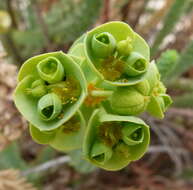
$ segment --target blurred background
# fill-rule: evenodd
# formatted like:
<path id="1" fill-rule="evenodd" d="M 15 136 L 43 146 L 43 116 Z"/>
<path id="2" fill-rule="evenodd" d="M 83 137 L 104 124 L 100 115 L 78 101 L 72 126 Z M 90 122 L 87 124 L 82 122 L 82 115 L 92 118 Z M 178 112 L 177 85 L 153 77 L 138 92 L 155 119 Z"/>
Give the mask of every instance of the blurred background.
<path id="1" fill-rule="evenodd" d="M 193 0 L 0 0 L 0 190 L 91 190 L 193 190 Z M 164 120 L 159 120 L 146 115 L 141 116 L 151 127 L 151 145 L 145 156 L 138 161 L 131 164 L 126 168 L 117 172 L 108 172 L 93 167 L 82 160 L 79 151 L 74 151 L 68 156 L 56 151 L 49 147 L 36 144 L 31 138 L 27 129 L 27 123 L 15 109 L 12 99 L 12 92 L 16 85 L 16 77 L 18 70 L 24 61 L 30 57 L 41 53 L 59 50 L 66 52 L 75 39 L 88 30 L 98 25 L 113 20 L 125 21 L 148 42 L 151 48 L 151 58 L 156 60 L 164 82 L 168 89 L 168 93 L 172 96 L 174 103 L 167 112 Z"/>

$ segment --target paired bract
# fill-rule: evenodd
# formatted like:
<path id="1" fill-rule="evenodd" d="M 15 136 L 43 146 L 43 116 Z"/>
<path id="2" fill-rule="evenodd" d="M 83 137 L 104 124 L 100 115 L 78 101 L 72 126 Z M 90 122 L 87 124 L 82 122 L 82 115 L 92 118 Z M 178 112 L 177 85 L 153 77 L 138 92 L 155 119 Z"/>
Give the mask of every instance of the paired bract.
<path id="1" fill-rule="evenodd" d="M 150 138 L 149 126 L 137 116 L 146 111 L 152 115 L 159 118 L 163 118 L 166 110 L 172 102 L 171 98 L 166 94 L 166 89 L 161 81 L 159 72 L 154 61 L 150 61 L 150 52 L 147 43 L 125 23 L 121 22 L 110 22 L 99 26 L 81 36 L 71 47 L 67 54 L 60 51 L 58 52 L 48 53 L 33 57 L 26 61 L 22 66 L 18 75 L 18 84 L 14 93 L 14 101 L 16 106 L 20 112 L 30 123 L 30 133 L 35 142 L 42 144 L 47 144 L 60 151 L 68 152 L 77 149 L 81 149 L 83 158 L 95 165 L 103 169 L 115 171 L 123 168 L 131 162 L 139 159 L 143 156 L 147 149 L 149 144 Z"/>

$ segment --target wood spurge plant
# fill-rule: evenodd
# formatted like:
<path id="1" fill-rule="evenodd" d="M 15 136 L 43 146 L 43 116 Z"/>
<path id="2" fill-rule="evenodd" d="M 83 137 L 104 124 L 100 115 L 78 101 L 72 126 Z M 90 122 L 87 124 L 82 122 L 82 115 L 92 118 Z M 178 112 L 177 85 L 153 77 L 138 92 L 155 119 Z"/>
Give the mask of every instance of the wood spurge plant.
<path id="1" fill-rule="evenodd" d="M 14 98 L 15 104 L 19 111 L 29 122 L 30 133 L 35 142 L 42 144 L 47 144 L 56 149 L 67 153 L 72 150 L 81 149 L 83 158 L 94 165 L 107 170 L 118 170 L 124 168 L 131 162 L 140 159 L 144 154 L 148 147 L 150 139 L 150 131 L 149 127 L 138 115 L 147 111 L 152 115 L 159 118 L 163 118 L 166 110 L 172 102 L 170 96 L 166 94 L 166 89 L 161 81 L 159 72 L 154 61 L 150 61 L 150 52 L 149 47 L 145 41 L 126 24 L 122 22 L 110 22 L 99 26 L 84 34 L 74 42 L 67 54 L 60 51 L 56 52 L 39 55 L 31 58 L 24 63 L 21 68 L 18 75 L 18 84 L 14 93 Z"/>

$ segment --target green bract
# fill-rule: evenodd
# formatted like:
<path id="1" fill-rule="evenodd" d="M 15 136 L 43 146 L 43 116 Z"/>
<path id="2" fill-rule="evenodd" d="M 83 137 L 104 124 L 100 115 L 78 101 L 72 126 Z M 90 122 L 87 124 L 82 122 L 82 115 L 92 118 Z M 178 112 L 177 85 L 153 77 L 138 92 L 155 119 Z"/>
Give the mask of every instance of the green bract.
<path id="1" fill-rule="evenodd" d="M 149 48 L 145 41 L 137 34 L 126 24 L 121 22 L 109 22 L 98 27 L 88 32 L 84 40 L 85 46 L 85 52 L 87 60 L 89 65 L 92 69 L 100 78 L 106 82 L 116 86 L 126 86 L 135 84 L 142 80 L 144 76 L 144 74 L 147 70 L 147 66 L 149 61 Z M 96 47 L 93 47 L 96 36 L 104 35 L 104 33 L 109 35 L 113 37 L 117 43 L 117 47 L 115 53 L 114 50 L 114 40 L 112 40 L 111 47 L 113 50 L 108 50 L 111 54 L 107 52 L 107 50 L 103 48 L 100 48 L 101 53 L 101 57 L 96 56 L 95 52 L 93 48 L 98 48 L 98 44 Z M 136 64 L 135 63 L 136 61 L 134 60 L 132 52 L 136 52 L 136 53 L 140 58 L 139 65 L 144 63 L 143 67 L 143 71 L 139 71 L 131 66 L 133 65 L 138 65 L 138 60 Z M 126 55 L 128 56 L 124 62 L 124 58 Z M 129 43 L 128 45 L 125 43 Z M 128 68 L 129 65 L 129 70 Z"/>
<path id="2" fill-rule="evenodd" d="M 19 72 L 18 77 L 18 82 L 19 82 L 14 94 L 14 99 L 16 106 L 18 109 L 30 123 L 38 128 L 42 131 L 48 131 L 57 128 L 70 119 L 79 108 L 83 102 L 85 98 L 87 92 L 86 85 L 86 81 L 84 76 L 79 66 L 67 55 L 61 52 L 53 52 L 36 56 L 26 61 L 22 66 Z M 35 97 L 29 93 L 29 89 L 33 87 L 34 82 L 43 78 L 39 74 L 37 65 L 40 63 L 47 62 L 47 60 L 53 59 L 53 57 L 61 64 L 65 71 L 65 77 L 62 81 L 50 84 L 46 84 L 45 89 L 47 89 L 47 94 L 42 93 L 42 97 Z M 43 115 L 42 111 L 49 115 L 48 117 Z M 52 76 L 56 76 L 55 71 Z M 44 108 L 49 107 L 46 109 Z M 60 71 L 59 74 L 60 77 Z"/>
<path id="3" fill-rule="evenodd" d="M 145 73 L 147 71 L 148 63 L 146 59 L 140 54 L 135 52 L 132 52 L 128 57 L 127 56 L 125 60 L 124 69 L 125 73 L 129 76 L 135 76 Z"/>
<path id="4" fill-rule="evenodd" d="M 60 151 L 68 151 L 76 149 L 81 147 L 82 140 L 83 140 L 85 125 L 85 121 L 81 113 L 81 112 L 78 111 L 70 120 L 66 122 L 58 128 L 50 131 L 41 131 L 36 127 L 32 125 L 30 125 L 30 132 L 33 139 L 35 141 L 40 144 L 48 144 L 54 148 Z"/>
<path id="5" fill-rule="evenodd" d="M 55 119 L 61 113 L 62 109 L 62 102 L 60 98 L 54 93 L 50 93 L 41 97 L 39 101 L 38 100 L 37 110 L 38 108 L 38 113 L 41 119 L 47 121 Z"/>
<path id="6" fill-rule="evenodd" d="M 155 117 L 164 118 L 164 113 L 172 102 L 170 96 L 166 94 L 166 89 L 164 85 L 160 80 L 160 74 L 154 61 L 150 61 L 149 47 L 146 42 L 125 23 L 116 21 L 103 24 L 87 32 L 77 39 L 72 45 L 67 54 L 60 51 L 56 52 L 48 53 L 33 57 L 25 62 L 20 69 L 18 76 L 18 84 L 14 93 L 14 101 L 18 109 L 21 113 L 30 123 L 30 133 L 34 141 L 40 144 L 46 144 L 57 150 L 68 153 L 72 150 L 82 152 L 82 159 L 94 165 L 104 169 L 114 171 L 119 170 L 125 167 L 131 162 L 140 159 L 144 154 L 149 146 L 150 136 L 149 126 L 144 123 L 138 116 L 144 112 L 148 112 Z"/>
<path id="7" fill-rule="evenodd" d="M 118 170 L 123 168 L 129 164 L 132 161 L 140 159 L 146 151 L 149 144 L 150 135 L 149 132 L 149 127 L 140 119 L 135 117 L 129 116 L 125 116 L 113 115 L 104 113 L 99 110 L 95 110 L 89 121 L 84 140 L 83 145 L 83 154 L 87 160 L 101 168 L 108 170 Z"/>
<path id="8" fill-rule="evenodd" d="M 109 33 L 108 32 L 104 32 L 99 34 L 94 35 L 92 39 L 91 44 L 92 51 L 96 57 L 101 58 L 106 58 L 113 55 L 114 52 L 116 47 L 116 41 L 114 37 Z"/>
<path id="9" fill-rule="evenodd" d="M 157 96 L 152 96 L 149 105 L 148 103 L 147 111 L 152 115 L 159 118 L 163 118 L 164 117 L 164 113 L 172 102 L 171 98 L 169 98 L 171 97 L 165 94 L 160 94 Z"/>
<path id="10" fill-rule="evenodd" d="M 37 70 L 40 77 L 41 78 L 46 81 L 50 83 L 54 83 L 62 81 L 65 75 L 64 70 L 64 68 L 62 64 L 57 58 L 49 56 L 51 57 L 47 57 L 49 58 L 44 59 L 37 64 Z"/>

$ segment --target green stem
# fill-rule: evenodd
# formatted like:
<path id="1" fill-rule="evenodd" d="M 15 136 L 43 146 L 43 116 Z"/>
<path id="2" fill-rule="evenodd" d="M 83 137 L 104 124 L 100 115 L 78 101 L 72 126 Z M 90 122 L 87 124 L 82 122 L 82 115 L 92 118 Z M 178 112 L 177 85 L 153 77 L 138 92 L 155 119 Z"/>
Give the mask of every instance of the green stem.
<path id="1" fill-rule="evenodd" d="M 107 90 L 93 90 L 91 93 L 92 96 L 99 97 L 108 97 L 112 95 L 113 91 Z"/>

